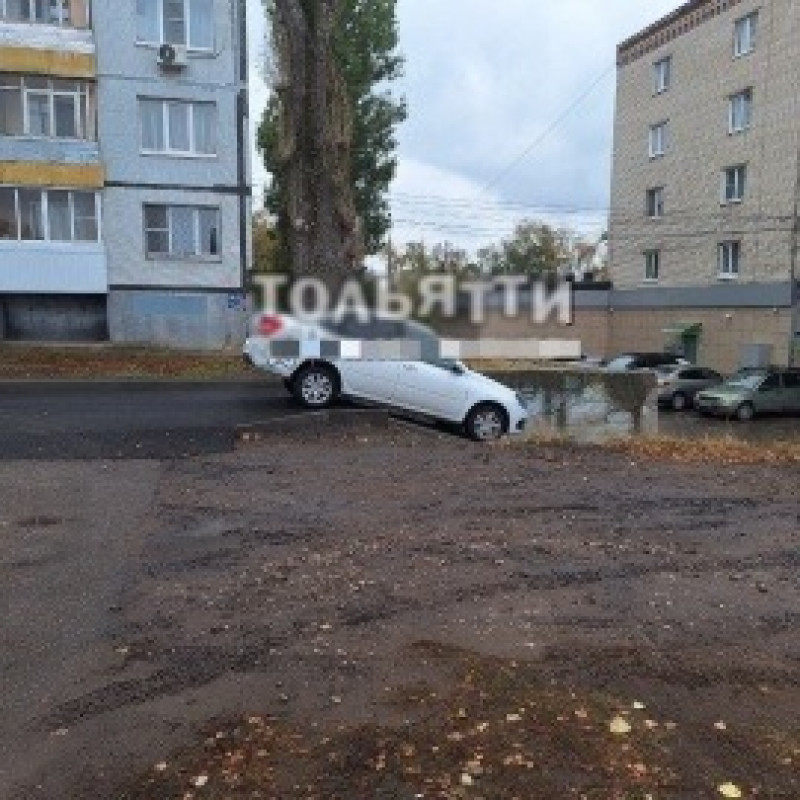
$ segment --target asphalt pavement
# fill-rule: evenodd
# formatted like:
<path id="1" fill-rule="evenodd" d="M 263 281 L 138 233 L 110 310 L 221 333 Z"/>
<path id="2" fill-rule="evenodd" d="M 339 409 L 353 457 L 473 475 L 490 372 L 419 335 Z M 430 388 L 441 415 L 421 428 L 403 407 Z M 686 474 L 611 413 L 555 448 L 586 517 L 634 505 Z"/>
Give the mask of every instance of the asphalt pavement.
<path id="1" fill-rule="evenodd" d="M 237 427 L 257 425 L 281 417 L 305 413 L 277 380 L 234 382 L 104 381 L 50 382 L 0 382 L 0 461 L 116 459 L 159 460 L 227 452 L 233 450 Z M 794 441 L 800 440 L 800 417 L 758 419 L 749 423 L 703 418 L 693 413 L 660 412 L 658 424 L 659 433 L 680 437 L 731 436 L 756 443 L 779 440 Z"/>
<path id="2" fill-rule="evenodd" d="M 98 382 L 69 383 L 51 382 L 25 382 L 0 384 L 0 460 L 109 459 L 165 459 L 229 451 L 233 448 L 235 428 L 302 411 L 277 382 Z"/>

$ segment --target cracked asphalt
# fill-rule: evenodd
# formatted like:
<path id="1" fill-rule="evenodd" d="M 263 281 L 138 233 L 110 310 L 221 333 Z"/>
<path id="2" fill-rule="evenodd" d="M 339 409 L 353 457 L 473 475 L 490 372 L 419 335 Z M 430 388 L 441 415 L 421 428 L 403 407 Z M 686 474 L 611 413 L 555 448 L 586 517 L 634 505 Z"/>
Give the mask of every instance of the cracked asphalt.
<path id="1" fill-rule="evenodd" d="M 210 724 L 264 713 L 291 724 L 338 729 L 370 723 L 406 725 L 409 711 L 385 705 L 386 692 L 437 679 L 426 664 L 408 661 L 409 648 L 424 641 L 531 664 L 568 691 L 644 699 L 651 714 L 675 721 L 683 735 L 675 753 L 693 780 L 665 798 L 703 798 L 726 775 L 770 798 L 800 797 L 796 763 L 774 764 L 751 744 L 765 731 L 797 742 L 800 713 L 800 513 L 796 466 L 723 467 L 644 462 L 605 449 L 558 446 L 480 446 L 432 430 L 366 428 L 354 431 L 287 432 L 233 450 L 135 459 L 22 460 L 7 453 L 0 467 L 0 587 L 3 693 L 0 795 L 8 800 L 173 797 L 141 786 L 153 765 L 196 743 Z M 89 423 L 99 452 L 114 453 L 114 413 L 133 415 L 139 432 L 152 429 L 147 415 L 135 417 L 136 393 L 114 395 Z M 253 389 L 236 413 L 282 408 L 283 398 Z M 219 413 L 197 404 L 195 419 L 215 428 Z M 724 741 L 708 733 L 721 718 L 731 733 Z M 170 397 L 178 407 L 188 401 L 177 389 Z"/>

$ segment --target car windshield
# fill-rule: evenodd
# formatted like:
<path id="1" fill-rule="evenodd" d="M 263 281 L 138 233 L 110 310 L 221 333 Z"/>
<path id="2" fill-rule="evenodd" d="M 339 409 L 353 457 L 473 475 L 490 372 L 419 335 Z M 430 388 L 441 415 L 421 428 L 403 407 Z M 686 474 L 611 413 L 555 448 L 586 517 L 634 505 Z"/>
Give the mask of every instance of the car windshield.
<path id="1" fill-rule="evenodd" d="M 629 356 L 620 356 L 611 360 L 607 365 L 607 369 L 612 370 L 627 370 L 634 360 L 633 356 L 627 355 Z"/>
<path id="2" fill-rule="evenodd" d="M 759 386 L 766 376 L 764 373 L 739 373 L 725 382 L 724 387 L 740 389 L 746 389 L 750 390 L 755 389 Z"/>

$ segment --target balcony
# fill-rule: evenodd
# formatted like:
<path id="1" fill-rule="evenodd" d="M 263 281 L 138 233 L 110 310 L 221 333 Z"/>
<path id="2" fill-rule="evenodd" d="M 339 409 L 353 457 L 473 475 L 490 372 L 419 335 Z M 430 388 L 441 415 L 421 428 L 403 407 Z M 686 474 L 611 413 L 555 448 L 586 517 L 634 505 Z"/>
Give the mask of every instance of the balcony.
<path id="1" fill-rule="evenodd" d="M 93 77 L 95 73 L 95 47 L 92 31 L 76 11 L 59 22 L 57 18 L 35 19 L 30 16 L 25 20 L 20 20 L 16 10 L 24 6 L 29 10 L 34 6 L 50 9 L 53 3 L 31 3 L 29 8 L 27 0 L 0 0 L 0 72 L 69 77 Z M 71 24 L 68 20 L 74 20 L 76 24 Z M 86 0 L 79 0 L 82 5 Z M 78 8 L 81 4 L 73 4 Z"/>
<path id="2" fill-rule="evenodd" d="M 86 29 L 91 28 L 91 0 L 50 0 L 46 3 L 39 0 L 0 0 L 0 23 L 21 23 L 31 25 L 40 25 L 63 28 Z"/>

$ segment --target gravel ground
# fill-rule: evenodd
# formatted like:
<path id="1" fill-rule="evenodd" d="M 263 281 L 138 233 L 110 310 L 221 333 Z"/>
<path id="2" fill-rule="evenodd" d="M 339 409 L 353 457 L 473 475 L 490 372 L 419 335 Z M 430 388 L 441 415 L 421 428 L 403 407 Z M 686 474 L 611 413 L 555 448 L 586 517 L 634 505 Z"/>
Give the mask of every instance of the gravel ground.
<path id="1" fill-rule="evenodd" d="M 798 466 L 730 466 L 659 463 L 604 449 L 561 445 L 479 446 L 436 432 L 393 429 L 275 436 L 228 454 L 162 463 L 146 510 L 132 523 L 137 544 L 119 558 L 111 618 L 98 623 L 97 644 L 108 664 L 78 668 L 56 698 L 21 717 L 9 797 L 166 799 L 171 798 L 485 798 L 800 798 L 800 691 Z M 143 477 L 118 465 L 116 503 Z M 2 505 L 12 551 L 19 546 L 21 521 Z M 28 518 L 35 531 L 47 521 Z"/>

